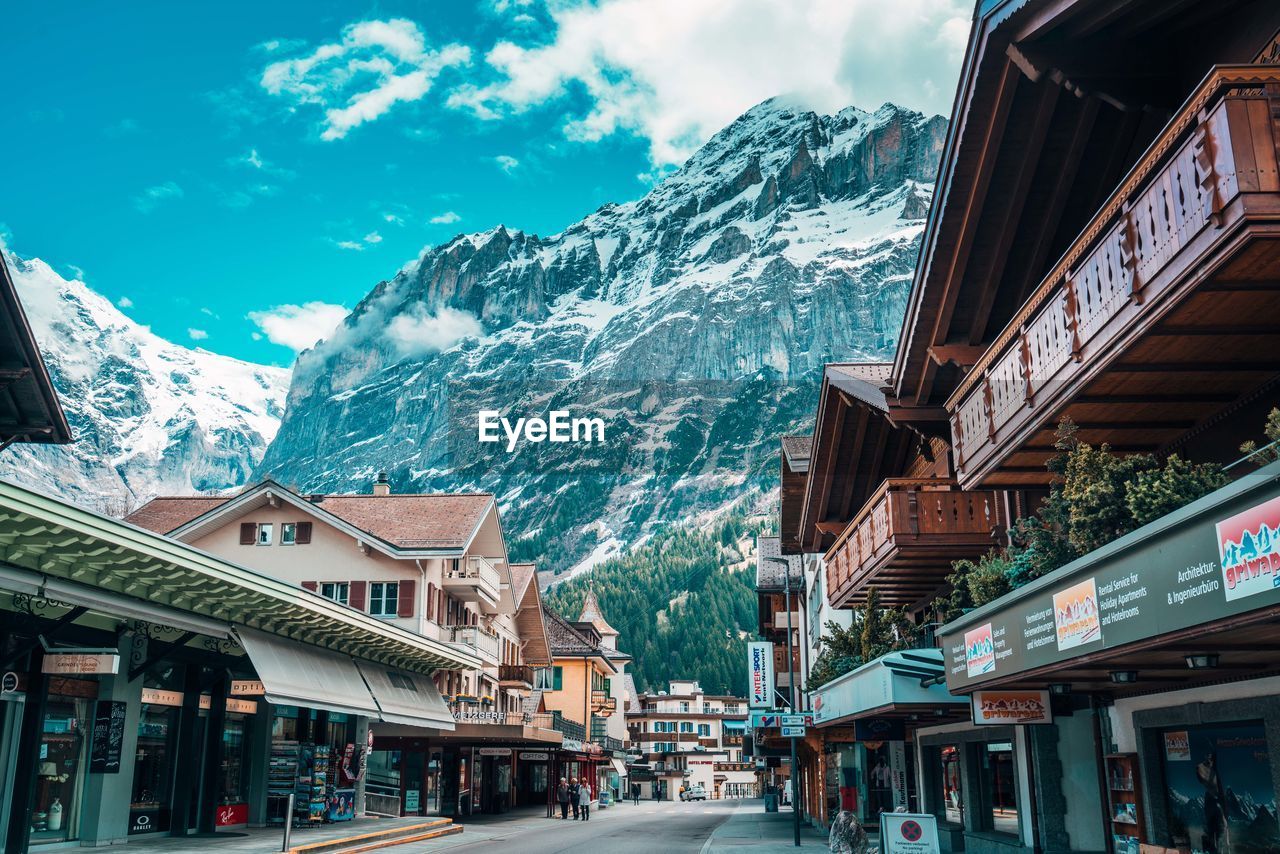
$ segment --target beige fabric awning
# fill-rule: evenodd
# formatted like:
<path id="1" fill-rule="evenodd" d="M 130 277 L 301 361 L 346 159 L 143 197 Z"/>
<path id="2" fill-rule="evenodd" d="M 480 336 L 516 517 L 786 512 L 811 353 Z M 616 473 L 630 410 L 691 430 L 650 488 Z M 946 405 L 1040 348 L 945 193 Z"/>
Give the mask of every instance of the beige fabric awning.
<path id="1" fill-rule="evenodd" d="M 253 665 L 266 690 L 266 699 L 269 703 L 321 709 L 375 718 L 380 717 L 380 710 L 353 660 L 345 655 L 239 626 L 235 633 Z"/>
<path id="2" fill-rule="evenodd" d="M 454 730 L 454 719 L 434 683 L 428 676 L 398 670 L 389 666 L 365 660 L 356 660 L 356 666 L 363 677 L 379 708 L 379 717 L 383 722 L 440 730 Z"/>

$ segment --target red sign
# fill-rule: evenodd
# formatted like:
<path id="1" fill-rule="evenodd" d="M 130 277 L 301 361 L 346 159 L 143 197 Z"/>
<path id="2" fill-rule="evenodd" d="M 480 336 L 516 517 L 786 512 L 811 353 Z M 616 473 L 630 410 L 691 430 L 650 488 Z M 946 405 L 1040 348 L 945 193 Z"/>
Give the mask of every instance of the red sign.
<path id="1" fill-rule="evenodd" d="M 216 808 L 215 826 L 222 827 L 248 824 L 248 803 L 223 805 Z"/>

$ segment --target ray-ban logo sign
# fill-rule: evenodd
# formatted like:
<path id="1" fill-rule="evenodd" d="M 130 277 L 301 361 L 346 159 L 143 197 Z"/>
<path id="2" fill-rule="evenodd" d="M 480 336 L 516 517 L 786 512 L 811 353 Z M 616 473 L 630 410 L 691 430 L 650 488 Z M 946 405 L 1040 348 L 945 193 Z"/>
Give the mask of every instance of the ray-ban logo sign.
<path id="1" fill-rule="evenodd" d="M 505 451 L 512 453 L 521 440 L 535 444 L 544 442 L 561 443 L 586 443 L 603 442 L 605 438 L 605 425 L 603 419 L 572 417 L 567 410 L 552 410 L 545 419 L 539 416 L 512 420 L 501 415 L 498 410 L 480 410 L 477 414 L 477 431 L 478 441 L 483 444 L 505 442 Z"/>

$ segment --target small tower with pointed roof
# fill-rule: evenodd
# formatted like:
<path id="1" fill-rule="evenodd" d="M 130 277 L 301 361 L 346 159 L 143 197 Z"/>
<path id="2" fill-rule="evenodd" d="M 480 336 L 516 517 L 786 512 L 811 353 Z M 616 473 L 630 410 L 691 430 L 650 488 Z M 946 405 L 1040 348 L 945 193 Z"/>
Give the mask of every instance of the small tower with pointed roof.
<path id="1" fill-rule="evenodd" d="M 590 623 L 601 636 L 601 645 L 608 649 L 615 650 L 617 646 L 618 631 L 611 626 L 604 617 L 597 597 L 592 586 L 588 590 L 581 612 L 576 622 L 581 623 Z"/>

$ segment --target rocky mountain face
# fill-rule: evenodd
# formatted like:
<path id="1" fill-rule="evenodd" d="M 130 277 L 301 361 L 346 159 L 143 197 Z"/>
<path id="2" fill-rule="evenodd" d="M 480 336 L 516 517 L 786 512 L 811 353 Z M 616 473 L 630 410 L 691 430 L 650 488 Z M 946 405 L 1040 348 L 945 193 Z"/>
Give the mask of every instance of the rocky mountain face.
<path id="1" fill-rule="evenodd" d="M 14 445 L 0 454 L 0 477 L 67 498 L 89 508 L 119 516 L 156 494 L 187 494 L 223 490 L 245 484 L 279 426 L 288 382 L 288 370 L 253 364 L 168 342 L 132 320 L 81 281 L 68 281 L 42 261 L 7 256 L 15 284 L 76 439 L 68 446 Z"/>
<path id="2" fill-rule="evenodd" d="M 399 491 L 483 489 L 498 493 L 516 553 L 560 570 L 583 567 L 647 536 L 657 522 L 688 521 L 762 495 L 776 479 L 777 436 L 811 419 L 821 367 L 828 361 L 889 358 L 896 343 L 945 131 L 945 121 L 887 105 L 872 114 L 855 108 L 824 116 L 775 98 L 752 109 L 711 139 L 680 169 L 638 201 L 605 206 L 556 235 L 544 237 L 501 226 L 435 246 L 371 291 L 334 335 L 297 360 L 283 422 L 257 471 L 309 490 L 364 490 L 374 472 L 386 468 Z M 605 441 L 586 444 L 520 441 L 515 448 L 478 441 L 478 412 L 493 409 L 512 421 L 559 410 L 604 421 Z"/>

